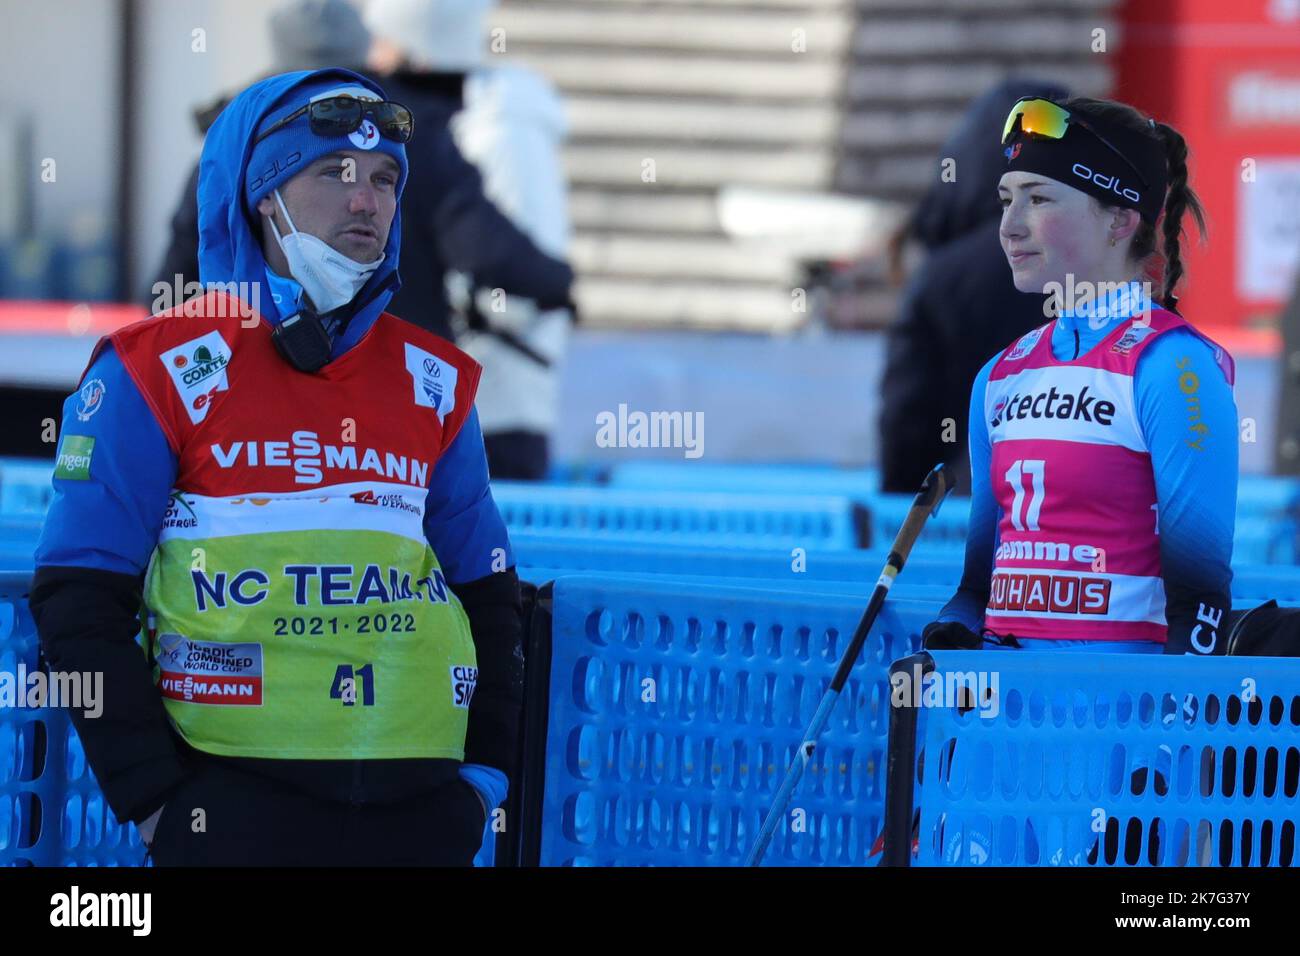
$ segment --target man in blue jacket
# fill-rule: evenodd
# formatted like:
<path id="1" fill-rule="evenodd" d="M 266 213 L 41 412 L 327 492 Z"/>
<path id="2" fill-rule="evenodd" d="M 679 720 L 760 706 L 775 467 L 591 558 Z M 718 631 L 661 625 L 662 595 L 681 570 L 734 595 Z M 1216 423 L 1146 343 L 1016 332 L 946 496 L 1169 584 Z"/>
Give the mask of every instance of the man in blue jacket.
<path id="1" fill-rule="evenodd" d="M 206 140 L 199 176 L 200 279 L 212 290 L 175 310 L 123 329 L 101 342 L 65 411 L 54 497 L 40 544 L 30 602 L 46 657 L 59 671 L 102 672 L 107 693 L 100 719 L 71 715 L 109 805 L 119 820 L 136 822 L 159 865 L 467 865 L 477 851 L 486 820 L 504 798 L 517 740 L 522 692 L 521 600 L 505 528 L 490 495 L 481 432 L 472 405 L 479 367 L 448 343 L 383 311 L 399 284 L 400 211 L 411 117 L 370 80 L 341 69 L 284 74 L 253 84 L 224 109 Z"/>

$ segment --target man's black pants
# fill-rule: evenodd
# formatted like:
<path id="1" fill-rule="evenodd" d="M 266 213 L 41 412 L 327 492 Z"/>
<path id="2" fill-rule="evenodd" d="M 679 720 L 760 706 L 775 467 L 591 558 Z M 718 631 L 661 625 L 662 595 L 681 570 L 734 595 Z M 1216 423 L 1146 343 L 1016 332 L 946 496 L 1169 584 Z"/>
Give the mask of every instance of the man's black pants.
<path id="1" fill-rule="evenodd" d="M 155 866 L 470 866 L 480 847 L 485 823 L 483 808 L 473 787 L 457 778 L 426 794 L 399 803 L 354 805 L 315 798 L 280 781 L 210 761 L 201 761 L 165 806 L 157 824 L 150 852 Z"/>

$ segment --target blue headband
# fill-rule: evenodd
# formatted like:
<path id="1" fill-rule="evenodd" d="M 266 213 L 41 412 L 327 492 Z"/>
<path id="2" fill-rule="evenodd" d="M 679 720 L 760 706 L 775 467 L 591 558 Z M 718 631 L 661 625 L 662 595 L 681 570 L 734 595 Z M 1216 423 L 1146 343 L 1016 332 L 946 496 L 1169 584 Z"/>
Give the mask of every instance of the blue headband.
<path id="1" fill-rule="evenodd" d="M 320 158 L 341 151 L 372 151 L 389 155 L 398 163 L 400 170 L 397 192 L 400 197 L 408 172 L 406 152 L 403 144 L 374 133 L 367 139 L 364 128 L 351 134 L 337 137 L 318 136 L 311 131 L 309 117 L 305 113 L 256 144 L 252 149 L 246 173 L 244 189 L 247 208 L 254 212 L 258 202 Z M 359 97 L 383 98 L 383 91 L 367 88 L 342 76 L 324 78 L 292 88 L 258 124 L 258 131 L 265 130 L 313 100 L 334 93 L 349 92 Z"/>

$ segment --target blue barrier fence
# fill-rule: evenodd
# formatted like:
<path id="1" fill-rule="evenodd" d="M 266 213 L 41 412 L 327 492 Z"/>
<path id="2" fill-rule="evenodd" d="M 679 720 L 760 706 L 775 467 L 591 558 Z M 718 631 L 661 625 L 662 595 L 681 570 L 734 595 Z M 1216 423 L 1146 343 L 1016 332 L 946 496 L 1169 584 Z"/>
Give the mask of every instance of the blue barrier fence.
<path id="1" fill-rule="evenodd" d="M 987 655 L 943 651 L 899 662 L 894 671 L 910 687 L 933 661 L 920 708 L 896 711 L 891 733 L 889 837 L 891 862 L 906 863 L 915 826 L 917 865 L 1080 866 L 1295 865 L 1295 830 L 1300 818 L 1297 777 L 1300 766 L 1300 658 L 1161 658 L 1108 654 L 1022 653 Z M 973 688 L 964 706 L 956 687 Z M 919 782 L 913 797 L 909 771 Z M 914 741 L 907 724 L 916 721 Z"/>
<path id="2" fill-rule="evenodd" d="M 541 535 L 525 532 L 511 532 L 511 541 L 521 577 L 540 584 L 561 573 L 578 571 L 685 576 L 710 580 L 756 578 L 775 588 L 797 589 L 825 582 L 856 582 L 869 591 L 885 562 L 886 550 L 800 549 L 797 554 L 789 547 L 720 548 L 649 542 L 625 542 L 558 535 Z M 1274 597 L 1283 605 L 1300 605 L 1300 571 L 1293 567 L 1243 564 L 1234 567 L 1233 598 L 1235 606 L 1252 606 Z M 932 596 L 947 602 L 961 578 L 961 556 L 940 556 L 943 552 L 920 543 L 898 579 L 897 588 L 938 587 Z"/>
<path id="3" fill-rule="evenodd" d="M 0 571 L 30 572 L 34 566 L 34 553 L 41 531 L 43 518 L 39 516 L 23 516 L 21 517 L 0 517 Z"/>
<path id="4" fill-rule="evenodd" d="M 827 466 L 761 463 L 717 463 L 670 461 L 622 462 L 610 466 L 602 481 L 612 487 L 643 490 L 711 491 L 767 494 L 844 496 L 864 504 L 881 495 L 879 468 L 836 468 Z M 1244 514 L 1293 511 L 1300 503 L 1300 480 L 1293 477 L 1262 475 L 1240 475 L 1238 484 L 1239 512 Z M 603 476 L 590 472 L 571 474 L 573 480 L 596 481 Z"/>
<path id="5" fill-rule="evenodd" d="M 645 463 L 615 467 L 610 486 L 496 482 L 493 494 L 511 531 L 629 541 L 663 541 L 718 546 L 761 546 L 773 544 L 829 548 L 887 547 L 897 533 L 912 502 L 912 496 L 875 494 L 873 472 L 798 467 Z M 1244 476 L 1240 480 L 1234 551 L 1235 563 L 1300 564 L 1300 484 L 1292 479 Z M 0 517 L 42 515 L 51 497 L 49 461 L 0 458 Z M 924 548 L 963 551 L 969 512 L 969 499 L 952 497 L 928 523 L 919 544 Z"/>
<path id="6" fill-rule="evenodd" d="M 49 460 L 6 457 L 0 459 L 0 518 L 25 517 L 36 519 L 43 517 L 53 496 L 52 476 L 53 462 Z"/>
<path id="7" fill-rule="evenodd" d="M 544 753 L 545 780 L 539 862 L 543 865 L 737 865 L 741 863 L 862 611 L 861 601 L 840 595 L 752 591 L 712 586 L 574 576 L 553 585 L 548 725 Z M 900 601 L 886 605 L 804 777 L 789 825 L 779 830 L 765 860 L 768 865 L 865 865 L 882 826 L 884 753 L 888 722 L 887 669 L 890 661 L 914 647 L 929 607 Z"/>
<path id="8" fill-rule="evenodd" d="M 566 534 L 514 531 L 510 536 L 522 578 L 541 584 L 562 572 L 581 571 L 681 575 L 702 578 L 762 578 L 774 586 L 800 588 L 811 582 L 833 581 L 873 583 L 885 561 L 885 550 L 847 550 L 831 547 L 802 547 L 758 546 L 742 548 L 709 547 L 652 540 L 633 541 Z M 1282 605 L 1300 604 L 1300 576 L 1293 567 L 1239 564 L 1234 568 L 1233 603 L 1242 606 L 1274 598 Z M 947 553 L 922 539 L 898 583 L 909 588 L 922 585 L 948 589 L 942 600 L 947 601 L 961 576 L 961 555 Z M 41 525 L 40 517 L 0 519 L 0 571 L 30 572 Z"/>
<path id="9" fill-rule="evenodd" d="M 885 549 L 854 550 L 820 547 L 752 547 L 738 548 L 699 546 L 650 541 L 627 542 L 557 535 L 540 535 L 525 531 L 511 531 L 511 545 L 521 575 L 531 575 L 530 580 L 538 580 L 534 569 L 551 568 L 579 571 L 621 572 L 684 575 L 710 579 L 718 577 L 763 578 L 799 586 L 808 581 L 875 581 L 888 554 Z M 958 558 L 946 555 L 936 558 L 920 544 L 906 565 L 909 582 L 953 586 L 962 573 Z"/>
<path id="10" fill-rule="evenodd" d="M 706 491 L 749 494 L 822 495 L 845 497 L 864 503 L 879 495 L 880 475 L 878 468 L 845 469 L 800 465 L 686 462 L 622 462 L 610 467 L 607 482 L 613 488 L 647 491 Z"/>
<path id="11" fill-rule="evenodd" d="M 0 712 L 0 865 L 76 866 L 139 865 L 144 862 L 144 850 L 134 826 L 120 824 L 107 806 L 65 711 L 45 707 L 17 706 L 19 677 L 36 672 L 39 664 L 38 640 L 26 605 L 27 574 L 0 574 L 0 682 L 8 685 Z"/>
<path id="12" fill-rule="evenodd" d="M 541 705 L 550 720 L 536 757 L 547 778 L 540 798 L 537 861 L 547 865 L 633 864 L 732 865 L 741 861 L 884 561 L 884 551 L 861 549 L 869 525 L 876 545 L 887 545 L 911 502 L 910 496 L 873 497 L 868 523 L 856 495 L 770 494 L 659 491 L 497 484 L 493 492 L 510 527 L 523 578 L 537 582 L 558 578 L 551 597 L 551 665 Z M 915 651 L 917 635 L 951 593 L 960 572 L 966 502 L 952 498 L 928 525 L 881 618 L 795 802 L 800 821 L 787 820 L 768 855 L 769 865 L 859 865 L 871 863 L 866 851 L 883 826 L 888 667 L 895 657 Z M 117 825 L 93 781 L 70 723 L 62 713 L 0 708 L 0 863 L 138 864 L 143 856 L 134 827 Z M 0 568 L 22 572 L 0 579 L 0 673 L 35 664 L 35 635 L 22 598 L 47 499 L 26 479 L 49 464 L 0 462 L 0 516 L 0 556 Z M 1249 606 L 1269 598 L 1300 605 L 1300 575 L 1295 569 L 1242 564 L 1251 555 L 1283 553 L 1295 534 L 1285 517 L 1254 515 L 1238 535 L 1233 603 Z M 1050 820 L 1024 822 L 1005 813 L 954 839 L 953 862 L 970 862 L 972 852 L 1021 854 L 1028 862 L 1078 861 L 1079 841 Z M 1248 839 L 1278 856 L 1284 820 L 1260 819 Z M 1291 507 L 1284 486 L 1269 483 L 1251 499 L 1262 509 Z M 1122 657 L 1135 682 L 1168 668 L 1163 659 Z M 943 762 L 944 786 L 969 769 L 962 756 L 986 751 L 948 745 L 958 756 Z M 927 837 L 939 859 L 955 830 L 945 817 Z M 1242 834 L 1243 819 L 1205 817 L 1197 827 L 1228 824 Z M 1013 852 L 995 838 L 1013 831 L 1022 835 Z M 1014 669 L 1016 659 L 1043 655 L 999 655 L 998 667 Z M 1055 758 L 1036 745 L 1020 761 Z M 1196 860 L 1217 851 L 1202 839 Z M 1206 813 L 1214 812 L 1216 793 L 1205 792 Z M 1061 666 L 1076 668 L 1084 658 L 1073 653 Z M 646 679 L 654 681 L 652 699 L 643 700 Z M 865 476 L 848 474 L 842 492 Z M 490 840 L 477 862 L 493 859 Z M 987 833 L 985 849 L 970 833 Z M 1177 846 L 1178 830 L 1162 846 Z"/>
<path id="13" fill-rule="evenodd" d="M 715 464 L 688 462 L 637 462 L 614 465 L 607 479 L 612 488 L 633 491 L 702 491 L 789 495 L 834 495 L 848 498 L 870 513 L 871 546 L 887 546 L 897 532 L 911 504 L 912 496 L 880 493 L 877 469 L 800 468 L 795 466 Z M 1233 561 L 1243 563 L 1300 564 L 1300 480 L 1284 477 L 1244 475 L 1239 478 Z M 969 515 L 969 498 L 954 497 L 945 502 L 939 514 L 926 525 L 928 540 L 963 547 Z"/>
<path id="14" fill-rule="evenodd" d="M 546 726 L 532 760 L 545 781 L 537 799 L 536 861 L 544 865 L 735 865 L 741 861 L 861 612 L 863 595 L 810 586 L 799 592 L 657 577 L 575 575 L 555 581 L 548 603 L 550 662 L 538 701 Z M 1201 767 L 1295 766 L 1300 760 L 1300 662 L 1255 658 L 1200 660 L 1085 654 L 982 654 L 978 660 L 1000 674 L 1001 737 L 982 735 L 990 721 L 936 709 L 923 711 L 922 747 L 933 755 L 955 748 L 957 759 L 934 760 L 936 780 L 923 777 L 918 806 L 939 807 L 923 818 L 924 862 L 971 862 L 971 853 L 997 861 L 1078 863 L 1088 838 L 1071 829 L 1079 804 L 1109 793 L 1108 816 L 1127 821 L 1143 809 L 1169 823 L 1168 852 L 1179 846 L 1188 807 L 1166 803 L 1132 805 L 1110 793 L 1142 757 L 1164 775 L 1171 793 L 1187 795 L 1187 760 Z M 869 847 L 884 827 L 890 661 L 915 651 L 919 631 L 936 606 L 898 593 L 886 605 L 766 861 L 770 865 L 870 865 Z M 0 863 L 138 864 L 143 856 L 134 828 L 118 826 L 103 803 L 67 719 L 57 713 L 0 707 Z M 1272 789 L 1242 768 L 1232 786 L 1196 791 L 1197 826 L 1248 834 L 1252 861 L 1279 859 L 1287 821 L 1296 817 L 1295 783 Z M 35 637 L 25 606 L 25 578 L 0 577 L 0 671 L 35 666 Z M 1197 713 L 1209 715 L 1208 693 L 1217 694 L 1227 717 L 1209 727 L 1162 720 L 1185 692 L 1197 695 Z M 1249 677 L 1266 710 L 1254 723 L 1234 718 L 1230 698 Z M 1232 804 L 1242 794 L 1264 795 L 1251 804 Z M 933 655 L 942 668 L 955 669 L 950 655 Z M 1179 736 L 1180 728 L 1209 733 L 1212 737 Z M 478 862 L 491 861 L 490 843 Z"/>
<path id="15" fill-rule="evenodd" d="M 785 544 L 853 549 L 861 544 L 860 511 L 847 498 L 770 496 L 667 492 L 623 491 L 594 487 L 563 487 L 513 482 L 493 482 L 492 494 L 510 530 L 569 535 L 573 534 L 690 543 L 756 546 Z"/>
<path id="16" fill-rule="evenodd" d="M 694 575 L 649 573 L 630 571 L 602 571 L 598 576 L 606 582 L 630 582 L 651 580 L 664 584 L 704 585 L 761 592 L 804 591 L 853 597 L 865 608 L 875 582 L 847 581 L 827 579 L 799 581 L 753 577 L 711 576 L 704 578 Z M 930 605 L 935 612 L 952 596 L 952 589 L 942 585 L 911 582 L 904 582 L 900 579 L 890 590 L 891 599 L 922 602 Z M 538 586 L 583 573 L 563 568 L 530 568 L 520 570 L 520 579 Z"/>

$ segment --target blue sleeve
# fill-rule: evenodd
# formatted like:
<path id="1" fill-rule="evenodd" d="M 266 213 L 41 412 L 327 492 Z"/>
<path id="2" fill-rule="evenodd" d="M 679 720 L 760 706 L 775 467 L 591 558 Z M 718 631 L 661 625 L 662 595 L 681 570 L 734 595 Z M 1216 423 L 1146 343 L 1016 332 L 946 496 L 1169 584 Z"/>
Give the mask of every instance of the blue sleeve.
<path id="1" fill-rule="evenodd" d="M 1237 410 L 1233 393 L 1208 344 L 1189 330 L 1177 329 L 1157 337 L 1139 358 L 1134 384 L 1136 409 L 1143 435 L 1150 452 L 1156 484 L 1158 530 L 1168 626 L 1167 653 L 1223 653 L 1223 643 L 1216 621 L 1231 607 L 1231 559 L 1237 496 L 1239 447 Z"/>
<path id="2" fill-rule="evenodd" d="M 990 482 L 991 446 L 985 414 L 984 402 L 989 375 L 1002 353 L 998 352 L 981 368 L 973 383 L 969 413 L 969 458 L 971 469 L 971 501 L 963 575 L 957 592 L 941 611 L 936 621 L 957 621 L 976 633 L 980 633 L 989 596 L 999 513 Z"/>
<path id="3" fill-rule="evenodd" d="M 489 822 L 493 810 L 500 806 L 508 794 L 508 779 L 505 773 L 497 768 L 479 764 L 462 764 L 458 769 L 458 775 L 475 789 L 483 799 L 488 811 Z"/>
<path id="4" fill-rule="evenodd" d="M 424 521 L 425 534 L 449 582 L 457 584 L 478 580 L 515 564 L 504 522 L 491 496 L 485 448 L 476 409 L 472 409 L 457 436 L 435 465 L 431 476 Z"/>
<path id="5" fill-rule="evenodd" d="M 53 483 L 54 493 L 35 555 L 36 566 L 80 567 L 137 575 L 146 569 L 160 532 L 177 471 L 177 461 L 159 425 L 118 356 L 109 345 L 95 358 L 82 383 L 103 382 L 103 398 L 83 420 L 80 393 L 75 391 L 65 402 Z"/>

